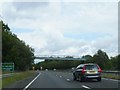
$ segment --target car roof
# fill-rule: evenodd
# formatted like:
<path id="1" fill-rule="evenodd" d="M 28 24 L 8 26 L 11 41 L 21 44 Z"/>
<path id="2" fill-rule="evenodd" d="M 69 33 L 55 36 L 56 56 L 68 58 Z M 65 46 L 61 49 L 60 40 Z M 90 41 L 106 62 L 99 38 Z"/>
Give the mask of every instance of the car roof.
<path id="1" fill-rule="evenodd" d="M 82 66 L 83 67 L 85 65 L 98 65 L 94 63 L 87 63 L 85 64 L 80 64 L 75 68 L 78 68 Z"/>
<path id="2" fill-rule="evenodd" d="M 87 63 L 85 64 L 79 64 L 82 65 L 98 65 L 94 63 Z"/>

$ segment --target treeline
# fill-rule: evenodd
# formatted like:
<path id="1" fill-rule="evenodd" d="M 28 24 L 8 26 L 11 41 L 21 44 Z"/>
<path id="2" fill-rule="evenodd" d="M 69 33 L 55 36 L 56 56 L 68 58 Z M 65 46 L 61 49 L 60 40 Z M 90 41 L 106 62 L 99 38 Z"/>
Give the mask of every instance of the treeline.
<path id="1" fill-rule="evenodd" d="M 103 50 L 98 50 L 96 54 L 93 55 L 93 57 L 89 55 L 84 56 L 82 57 L 87 58 L 86 62 L 89 63 L 95 63 L 99 64 L 100 67 L 105 70 L 120 70 L 120 66 L 119 68 L 120 64 L 120 55 L 114 56 L 116 57 L 111 57 L 109 58 L 106 52 L 102 51 Z"/>
<path id="2" fill-rule="evenodd" d="M 77 67 L 75 66 L 80 64 L 80 61 L 76 60 L 75 61 L 71 60 L 73 61 L 63 60 L 47 60 L 45 61 L 44 61 L 34 65 L 35 67 L 35 69 L 40 69 L 40 67 L 43 67 L 43 71 L 45 69 L 68 69 L 72 67 Z"/>
<path id="3" fill-rule="evenodd" d="M 0 23 L 2 23 L 2 63 L 8 63 L 8 62 L 12 63 L 10 62 L 14 63 L 15 67 L 15 70 L 19 70 L 21 71 L 29 69 L 32 65 L 32 64 L 34 61 L 34 49 L 30 47 L 31 46 L 25 44 L 25 42 L 19 39 L 16 35 L 11 32 L 9 26 L 4 23 L 3 22 L 4 21 L 0 21 Z"/>
<path id="4" fill-rule="evenodd" d="M 87 63 L 96 63 L 104 70 L 120 70 L 120 59 L 117 58 L 120 58 L 120 55 L 113 57 L 109 58 L 106 52 L 102 51 L 103 50 L 98 50 L 96 54 L 92 55 L 94 56 L 88 55 L 82 56 L 82 59 L 87 59 L 85 60 L 69 60 L 71 61 L 67 60 L 46 60 L 42 62 L 40 62 L 34 65 L 36 69 L 40 69 L 40 67 L 43 67 L 43 69 L 55 69 L 53 68 L 58 69 L 69 69 L 73 67 L 75 67 L 80 64 Z"/>

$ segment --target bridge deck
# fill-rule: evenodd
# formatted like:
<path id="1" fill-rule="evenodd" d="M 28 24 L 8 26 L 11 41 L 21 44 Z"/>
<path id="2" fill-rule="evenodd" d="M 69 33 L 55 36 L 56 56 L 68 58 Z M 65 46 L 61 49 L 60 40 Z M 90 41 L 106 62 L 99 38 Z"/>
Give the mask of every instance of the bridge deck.
<path id="1" fill-rule="evenodd" d="M 39 59 L 52 60 L 84 60 L 86 59 L 80 58 L 66 58 L 54 57 L 35 57 L 35 59 Z"/>

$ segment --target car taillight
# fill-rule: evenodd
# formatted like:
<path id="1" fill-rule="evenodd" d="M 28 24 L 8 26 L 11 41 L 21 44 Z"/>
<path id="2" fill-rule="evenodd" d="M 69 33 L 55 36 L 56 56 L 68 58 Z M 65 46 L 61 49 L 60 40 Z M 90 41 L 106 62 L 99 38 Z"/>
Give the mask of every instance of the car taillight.
<path id="1" fill-rule="evenodd" d="M 98 72 L 102 72 L 101 68 L 97 65 L 98 67 Z"/>
<path id="2" fill-rule="evenodd" d="M 82 74 L 86 73 L 85 72 L 85 65 L 82 70 Z"/>
<path id="3" fill-rule="evenodd" d="M 98 72 L 102 72 L 102 71 L 99 67 Z"/>

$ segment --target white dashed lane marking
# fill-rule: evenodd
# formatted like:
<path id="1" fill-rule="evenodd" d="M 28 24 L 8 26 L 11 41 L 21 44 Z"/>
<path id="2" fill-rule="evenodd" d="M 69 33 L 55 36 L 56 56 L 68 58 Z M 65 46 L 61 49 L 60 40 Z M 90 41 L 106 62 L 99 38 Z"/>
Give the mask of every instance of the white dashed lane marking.
<path id="1" fill-rule="evenodd" d="M 65 79 L 68 81 L 70 81 L 70 79 Z"/>
<path id="2" fill-rule="evenodd" d="M 82 87 L 88 89 L 92 89 L 88 87 L 89 86 L 82 85 Z"/>
<path id="3" fill-rule="evenodd" d="M 120 80 L 111 79 L 107 78 L 103 78 L 101 79 L 106 80 L 117 81 L 118 82 Z"/>

